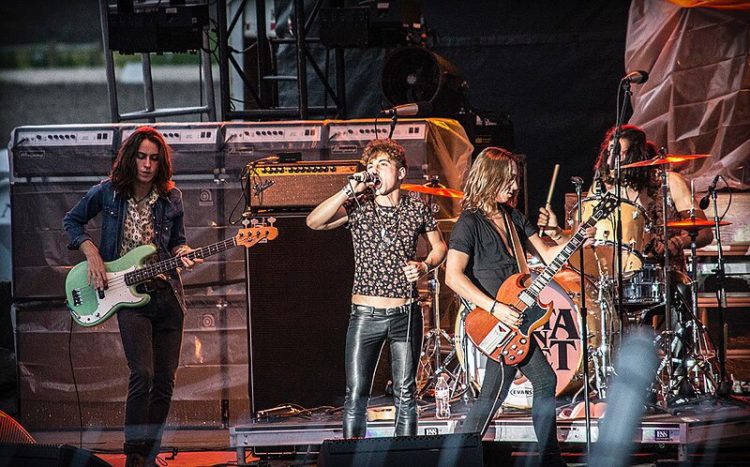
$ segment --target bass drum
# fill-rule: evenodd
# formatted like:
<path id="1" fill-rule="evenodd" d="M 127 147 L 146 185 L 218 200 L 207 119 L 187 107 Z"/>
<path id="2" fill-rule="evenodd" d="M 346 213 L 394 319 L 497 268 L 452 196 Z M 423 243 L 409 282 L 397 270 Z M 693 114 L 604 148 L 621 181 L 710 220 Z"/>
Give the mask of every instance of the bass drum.
<path id="1" fill-rule="evenodd" d="M 624 277 L 628 277 L 643 267 L 644 234 L 646 226 L 651 223 L 643 207 L 623 199 L 620 205 L 622 225 L 622 241 L 620 255 L 623 267 Z M 587 275 L 596 277 L 605 276 L 612 277 L 616 275 L 617 267 L 615 241 L 616 211 L 599 220 L 595 225 L 596 230 L 593 245 L 584 247 L 584 270 Z M 589 219 L 597 206 L 601 201 L 600 196 L 582 199 L 583 212 L 581 218 L 585 221 Z M 580 255 L 576 253 L 569 258 L 569 265 L 573 268 L 580 271 Z M 577 208 L 570 213 L 569 224 L 574 225 L 573 219 L 577 219 Z"/>
<path id="2" fill-rule="evenodd" d="M 572 270 L 562 269 L 539 296 L 543 304 L 552 301 L 554 305 L 554 311 L 548 323 L 533 333 L 537 343 L 546 356 L 557 377 L 556 395 L 565 395 L 573 393 L 581 387 L 583 371 L 583 354 L 581 348 L 580 292 L 580 275 Z M 598 289 L 592 280 L 586 277 L 586 288 L 587 324 L 589 336 L 589 346 L 598 349 L 603 342 L 602 337 L 607 336 L 607 352 L 609 363 L 619 345 L 620 329 L 620 320 L 614 309 L 609 294 L 598 301 Z M 467 375 L 467 380 L 477 390 L 481 388 L 485 371 L 487 357 L 480 352 L 465 335 L 462 318 L 465 314 L 466 308 L 462 306 L 455 324 L 454 342 L 458 358 Z M 533 395 L 533 389 L 530 383 L 519 370 L 503 404 L 507 407 L 530 408 Z M 602 311 L 603 309 L 606 332 L 602 333 Z M 590 369 L 593 375 L 593 364 Z"/>

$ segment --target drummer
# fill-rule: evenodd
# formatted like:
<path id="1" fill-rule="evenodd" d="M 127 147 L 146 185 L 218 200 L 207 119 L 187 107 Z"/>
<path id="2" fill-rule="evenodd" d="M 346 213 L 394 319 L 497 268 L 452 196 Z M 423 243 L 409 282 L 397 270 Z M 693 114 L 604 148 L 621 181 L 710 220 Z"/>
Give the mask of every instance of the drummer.
<path id="1" fill-rule="evenodd" d="M 642 208 L 654 226 L 663 224 L 661 182 L 657 166 L 621 169 L 622 187 L 621 191 L 623 199 Z M 695 219 L 706 219 L 704 212 L 698 208 L 698 203 L 692 199 L 689 183 L 677 172 L 667 171 L 667 180 L 669 196 L 667 206 L 667 221 L 689 219 L 693 207 Z M 619 141 L 619 155 L 621 165 L 647 160 L 657 156 L 656 146 L 651 141 L 647 141 L 645 132 L 635 125 L 623 125 Z M 590 196 L 607 192 L 614 192 L 614 161 L 609 159 L 615 128 L 611 128 L 605 135 L 594 167 L 595 171 L 594 181 L 589 192 Z M 668 244 L 671 264 L 675 270 L 686 272 L 684 249 L 690 247 L 690 237 L 686 230 L 670 233 Z M 663 263 L 665 246 L 662 228 L 652 228 L 645 233 L 642 254 L 659 263 Z M 566 243 L 571 235 L 563 232 L 554 213 L 550 210 L 540 207 L 539 227 L 557 243 Z M 711 229 L 703 229 L 697 234 L 696 243 L 698 248 L 708 245 L 713 241 L 713 233 Z"/>

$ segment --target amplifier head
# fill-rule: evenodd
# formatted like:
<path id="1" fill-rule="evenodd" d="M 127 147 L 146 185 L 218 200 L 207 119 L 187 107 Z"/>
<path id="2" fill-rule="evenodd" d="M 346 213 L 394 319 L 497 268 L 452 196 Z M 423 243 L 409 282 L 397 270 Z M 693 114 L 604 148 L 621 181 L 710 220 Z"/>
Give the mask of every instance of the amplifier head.
<path id="1" fill-rule="evenodd" d="M 343 188 L 349 176 L 363 169 L 359 160 L 337 160 L 312 162 L 304 161 L 288 163 L 260 164 L 251 164 L 247 166 L 247 174 L 245 180 L 245 189 L 246 197 L 249 201 L 248 210 L 273 210 L 288 211 L 305 210 L 313 208 Z"/>

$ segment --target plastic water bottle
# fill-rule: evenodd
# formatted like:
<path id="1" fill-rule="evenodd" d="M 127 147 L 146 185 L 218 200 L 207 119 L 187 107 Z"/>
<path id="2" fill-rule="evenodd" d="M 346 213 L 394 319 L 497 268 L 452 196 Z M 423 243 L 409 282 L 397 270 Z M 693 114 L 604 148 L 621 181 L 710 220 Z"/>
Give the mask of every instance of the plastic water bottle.
<path id="1" fill-rule="evenodd" d="M 436 419 L 450 419 L 450 389 L 444 375 L 439 375 L 435 389 Z"/>

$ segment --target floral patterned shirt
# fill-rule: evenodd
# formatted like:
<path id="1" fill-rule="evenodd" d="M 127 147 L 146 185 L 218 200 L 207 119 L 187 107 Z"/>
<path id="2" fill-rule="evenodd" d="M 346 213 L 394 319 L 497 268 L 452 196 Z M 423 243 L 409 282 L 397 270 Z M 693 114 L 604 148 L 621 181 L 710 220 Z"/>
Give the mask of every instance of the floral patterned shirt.
<path id="1" fill-rule="evenodd" d="M 140 202 L 137 201 L 132 197 L 127 200 L 127 209 L 123 226 L 123 236 L 120 248 L 120 257 L 133 249 L 139 246 L 154 243 L 155 234 L 154 230 L 153 207 L 158 199 L 158 194 L 156 190 L 152 190 L 146 198 Z M 157 255 L 152 255 L 146 262 L 151 263 L 157 261 Z"/>
<path id="2" fill-rule="evenodd" d="M 347 201 L 344 205 L 348 216 L 348 225 L 352 234 L 355 266 L 353 289 L 352 293 L 367 296 L 395 298 L 411 298 L 417 296 L 416 288 L 407 280 L 402 268 L 408 260 L 415 260 L 417 241 L 420 234 L 437 230 L 437 224 L 429 207 L 421 198 L 406 196 L 401 197 L 398 205 L 394 207 L 382 206 L 375 203 L 373 194 L 369 193 Z"/>

